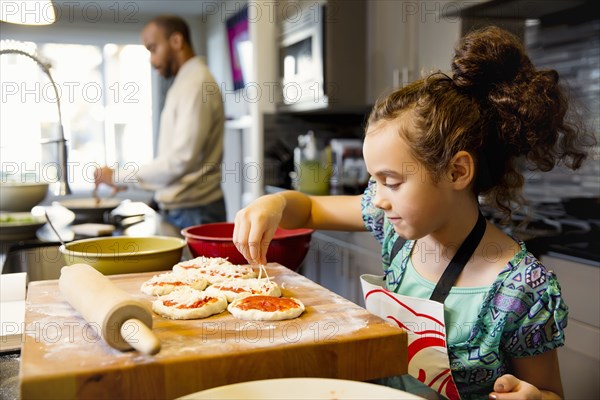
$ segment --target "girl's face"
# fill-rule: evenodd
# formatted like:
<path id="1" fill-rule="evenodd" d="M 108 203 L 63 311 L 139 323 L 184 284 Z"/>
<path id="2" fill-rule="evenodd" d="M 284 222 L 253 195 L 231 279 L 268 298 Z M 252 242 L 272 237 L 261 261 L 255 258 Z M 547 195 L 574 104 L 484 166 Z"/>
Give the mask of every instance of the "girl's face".
<path id="1" fill-rule="evenodd" d="M 376 181 L 376 195 L 374 201 L 375 206 L 383 210 L 387 218 L 393 225 L 396 232 L 406 239 L 414 240 L 419 239 L 439 229 L 451 214 L 452 190 L 443 177 L 439 182 L 435 182 L 431 173 L 411 155 L 410 149 L 404 138 L 398 133 L 400 129 L 410 129 L 410 122 L 405 115 L 393 121 L 381 121 L 369 127 L 363 146 L 363 153 L 368 172 Z"/>

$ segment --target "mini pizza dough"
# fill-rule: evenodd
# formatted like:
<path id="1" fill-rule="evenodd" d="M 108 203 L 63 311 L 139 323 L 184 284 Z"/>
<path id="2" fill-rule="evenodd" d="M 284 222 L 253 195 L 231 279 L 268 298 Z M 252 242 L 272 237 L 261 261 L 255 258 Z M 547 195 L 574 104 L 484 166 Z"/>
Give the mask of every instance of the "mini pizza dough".
<path id="1" fill-rule="evenodd" d="M 256 272 L 250 266 L 236 265 L 226 265 L 216 269 L 207 269 L 199 271 L 203 276 L 211 285 L 221 282 L 225 280 L 237 278 L 238 279 L 243 279 L 256 278 L 257 276 Z"/>
<path id="2" fill-rule="evenodd" d="M 246 320 L 275 321 L 296 318 L 304 312 L 305 308 L 303 304 L 300 300 L 293 298 L 279 297 L 259 295 L 251 295 L 233 301 L 227 308 L 230 313 L 235 317 L 239 319 Z"/>
<path id="3" fill-rule="evenodd" d="M 225 258 L 215 257 L 207 257 L 201 256 L 190 260 L 180 262 L 173 267 L 173 272 L 178 272 L 187 270 L 202 269 L 211 269 L 218 268 L 225 265 L 234 265 Z"/>
<path id="4" fill-rule="evenodd" d="M 215 296 L 210 296 L 205 293 L 186 286 L 160 297 L 152 303 L 152 310 L 158 314 L 167 318 L 181 320 L 206 318 L 206 317 L 223 312 L 227 307 L 227 299 L 223 295 Z"/>
<path id="5" fill-rule="evenodd" d="M 150 279 L 141 284 L 141 290 L 142 292 L 148 295 L 165 295 L 179 288 L 187 286 L 200 291 L 205 289 L 209 282 L 200 274 L 192 270 L 185 270 L 178 272 L 169 272 L 158 275 L 155 275 Z"/>
<path id="6" fill-rule="evenodd" d="M 281 291 L 277 283 L 266 278 L 263 279 L 253 278 L 244 279 L 236 278 L 221 281 L 210 286 L 205 290 L 207 294 L 215 295 L 222 294 L 227 297 L 228 302 L 232 302 L 236 299 L 251 295 L 263 295 L 277 297 L 281 297 Z"/>
<path id="7" fill-rule="evenodd" d="M 212 258 L 200 257 L 193 260 L 176 264 L 173 268 L 173 272 L 179 272 L 187 270 L 193 270 L 202 275 L 211 285 L 228 279 L 237 278 L 247 279 L 250 278 L 255 278 L 257 275 L 253 268 L 248 265 L 239 265 L 229 263 L 226 259 L 218 258 Z"/>

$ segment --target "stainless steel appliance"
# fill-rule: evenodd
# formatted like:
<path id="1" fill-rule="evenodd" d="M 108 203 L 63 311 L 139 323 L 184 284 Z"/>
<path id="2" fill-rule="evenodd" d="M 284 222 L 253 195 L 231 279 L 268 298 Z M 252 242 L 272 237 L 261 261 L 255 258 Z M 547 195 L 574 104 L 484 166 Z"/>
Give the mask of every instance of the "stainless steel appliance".
<path id="1" fill-rule="evenodd" d="M 362 154 L 362 140 L 358 139 L 332 139 L 330 143 L 331 149 L 331 159 L 332 163 L 330 181 L 330 190 L 331 194 L 356 194 L 361 193 L 367 185 L 369 177 Z"/>
<path id="2" fill-rule="evenodd" d="M 343 1 L 339 0 L 329 0 L 325 2 L 298 2 L 297 6 L 281 9 L 282 16 L 279 26 L 279 74 L 281 87 L 278 108 L 284 111 L 304 111 L 322 109 L 341 109 L 360 108 L 366 106 L 366 0 Z"/>

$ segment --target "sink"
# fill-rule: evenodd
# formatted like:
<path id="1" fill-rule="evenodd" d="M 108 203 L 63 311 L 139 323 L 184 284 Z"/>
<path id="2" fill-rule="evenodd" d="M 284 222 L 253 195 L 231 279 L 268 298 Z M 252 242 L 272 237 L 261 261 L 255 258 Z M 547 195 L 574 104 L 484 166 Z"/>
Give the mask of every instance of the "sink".
<path id="1" fill-rule="evenodd" d="M 28 281 L 50 280 L 59 278 L 61 268 L 65 265 L 62 253 L 59 252 L 60 243 L 49 242 L 45 243 L 26 244 L 22 245 L 16 244 L 10 247 L 7 251 L 2 269 L 2 274 L 11 273 L 26 272 L 28 276 Z"/>

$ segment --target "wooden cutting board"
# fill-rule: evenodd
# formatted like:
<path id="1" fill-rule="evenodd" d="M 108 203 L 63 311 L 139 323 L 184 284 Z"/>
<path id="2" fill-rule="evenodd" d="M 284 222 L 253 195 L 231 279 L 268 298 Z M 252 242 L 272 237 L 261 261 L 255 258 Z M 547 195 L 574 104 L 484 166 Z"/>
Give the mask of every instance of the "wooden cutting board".
<path id="1" fill-rule="evenodd" d="M 405 331 L 391 325 L 360 307 L 279 264 L 269 264 L 267 268 L 270 277 L 280 285 L 284 296 L 298 298 L 306 305 L 306 311 L 296 319 L 274 322 L 237 320 L 228 311 L 202 320 L 170 320 L 153 314 L 153 331 L 161 341 L 162 350 L 154 356 L 146 356 L 134 351 L 121 352 L 110 347 L 97 336 L 98 327 L 88 324 L 64 299 L 59 291 L 58 280 L 31 282 L 28 289 L 20 375 L 22 398 L 155 398 L 168 399 L 218 386 L 252 380 L 292 377 L 323 377 L 363 381 L 407 373 L 407 339 Z M 112 282 L 136 298 L 149 302 L 154 299 L 140 292 L 140 285 L 157 272 L 110 276 Z"/>

